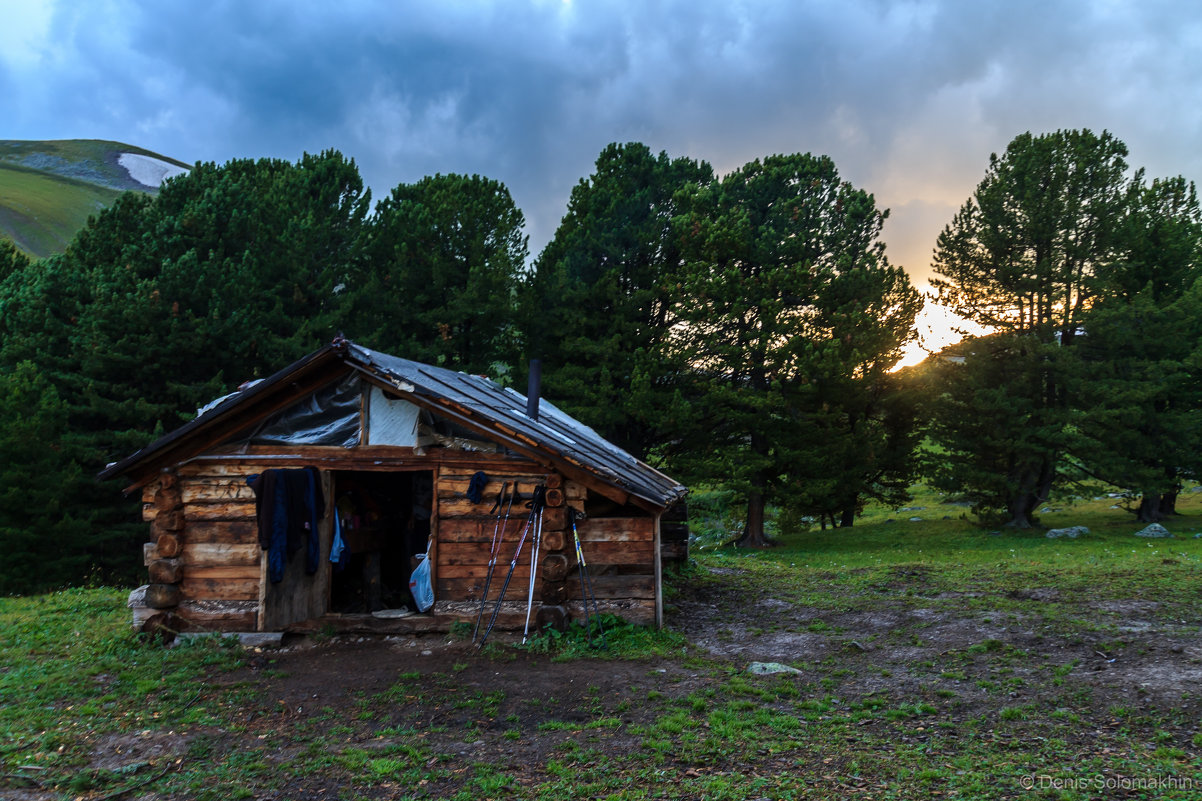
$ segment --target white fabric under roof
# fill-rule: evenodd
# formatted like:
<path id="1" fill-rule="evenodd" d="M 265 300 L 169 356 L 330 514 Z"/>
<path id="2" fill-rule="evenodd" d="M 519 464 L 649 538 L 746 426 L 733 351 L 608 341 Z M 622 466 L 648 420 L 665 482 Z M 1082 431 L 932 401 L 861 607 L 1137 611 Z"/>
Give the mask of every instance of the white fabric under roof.
<path id="1" fill-rule="evenodd" d="M 368 398 L 368 428 L 367 445 L 385 445 L 405 447 L 418 447 L 418 426 L 421 409 L 415 405 L 403 399 L 390 399 L 379 387 L 371 386 Z"/>

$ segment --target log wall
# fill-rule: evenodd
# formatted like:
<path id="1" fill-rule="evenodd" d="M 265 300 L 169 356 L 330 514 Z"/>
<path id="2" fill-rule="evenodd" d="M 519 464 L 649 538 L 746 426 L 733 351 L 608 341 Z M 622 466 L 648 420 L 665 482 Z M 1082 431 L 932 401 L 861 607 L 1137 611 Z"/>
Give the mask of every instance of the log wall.
<path id="1" fill-rule="evenodd" d="M 515 500 L 501 536 L 501 545 L 490 596 L 495 599 L 501 588 L 528 513 L 523 503 L 529 500 L 535 487 L 546 482 L 547 475 L 532 464 L 526 468 L 508 470 L 495 467 L 486 471 L 489 480 L 480 503 L 474 505 L 466 495 L 474 470 L 466 468 L 441 470 L 436 479 L 437 515 L 437 552 L 433 563 L 436 601 L 479 601 L 486 579 L 492 539 L 497 527 L 497 515 L 490 513 L 504 482 L 509 482 L 508 494 L 516 482 L 522 500 Z M 524 563 L 519 562 L 505 597 L 509 600 L 526 600 L 528 587 L 531 532 L 523 549 Z"/>
<path id="2" fill-rule="evenodd" d="M 315 452 L 267 459 L 236 455 L 187 463 L 143 488 L 144 519 L 151 523 L 152 536 L 143 556 L 154 581 L 149 587 L 176 604 L 168 610 L 183 630 L 270 631 L 323 614 L 328 588 L 328 565 L 313 578 L 289 571 L 274 602 L 258 540 L 254 496 L 245 478 L 268 468 L 320 467 L 329 505 L 329 470 L 363 470 L 370 464 L 358 455 L 338 449 L 309 449 Z M 443 460 L 435 453 L 420 462 L 407 454 L 402 468 L 433 470 L 435 483 L 433 518 L 438 522 L 431 555 L 437 612 L 448 604 L 475 607 L 481 601 L 498 516 L 491 511 L 503 482 L 517 483 L 524 500 L 515 502 L 504 530 L 488 602 L 496 601 L 529 511 L 523 505 L 538 484 L 549 487 L 542 529 L 536 603 L 551 621 L 581 617 L 583 590 L 568 509 L 582 511 L 598 497 L 587 488 L 528 461 L 505 456 L 456 454 Z M 601 503 L 602 515 L 578 521 L 577 531 L 600 609 L 637 623 L 656 623 L 658 564 L 656 519 L 634 508 Z M 525 611 L 534 531 L 530 531 L 504 599 L 503 620 L 519 607 Z M 473 474 L 482 467 L 490 479 L 480 503 L 472 503 L 466 494 Z M 385 460 L 372 458 L 370 469 L 396 469 Z M 323 525 L 321 553 L 328 554 L 329 530 Z M 345 463 L 335 459 L 338 453 L 346 454 Z"/>
<path id="3" fill-rule="evenodd" d="M 543 524 L 536 589 L 536 602 L 569 618 L 580 618 L 583 593 L 575 544 L 567 511 L 570 506 L 582 512 L 590 495 L 587 489 L 556 474 L 489 471 L 490 480 L 481 503 L 473 504 L 465 495 L 472 473 L 447 472 L 438 477 L 439 542 L 436 566 L 436 599 L 480 603 L 486 581 L 494 532 L 500 531 L 497 515 L 489 513 L 504 481 L 517 482 L 523 495 L 529 496 L 534 486 L 545 482 L 548 488 Z M 599 608 L 637 623 L 655 623 L 657 566 L 655 519 L 646 515 L 581 519 L 577 524 L 581 547 Z M 488 609 L 498 599 L 529 513 L 516 503 L 504 530 L 486 603 Z M 528 596 L 534 531 L 529 532 L 504 597 L 505 608 L 524 607 Z"/>
<path id="4" fill-rule="evenodd" d="M 690 533 L 688 518 L 687 502 L 682 500 L 666 510 L 661 517 L 661 558 L 665 564 L 684 565 L 688 560 L 688 548 Z"/>
<path id="5" fill-rule="evenodd" d="M 178 559 L 182 567 L 180 605 L 176 612 L 185 630 L 217 630 L 252 631 L 258 629 L 262 561 L 257 535 L 254 494 L 246 482 L 247 477 L 264 469 L 261 465 L 198 462 L 182 466 L 176 472 L 181 501 L 182 523 Z M 153 515 L 157 481 L 143 489 L 144 517 Z M 155 558 L 157 549 L 153 543 L 147 549 L 148 564 Z"/>

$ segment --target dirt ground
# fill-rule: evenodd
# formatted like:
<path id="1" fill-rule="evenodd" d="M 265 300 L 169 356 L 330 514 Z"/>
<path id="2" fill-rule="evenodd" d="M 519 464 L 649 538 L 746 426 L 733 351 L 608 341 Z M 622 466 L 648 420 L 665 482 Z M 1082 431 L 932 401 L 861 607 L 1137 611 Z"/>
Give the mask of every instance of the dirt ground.
<path id="1" fill-rule="evenodd" d="M 1032 588 L 1006 600 L 959 593 L 925 594 L 923 575 L 899 574 L 870 604 L 852 603 L 845 611 L 816 610 L 770 596 L 749 603 L 729 569 L 713 569 L 701 588 L 686 584 L 673 601 L 668 626 L 686 634 L 692 645 L 678 657 L 650 660 L 582 659 L 564 662 L 511 647 L 480 654 L 466 638 L 439 636 L 298 641 L 253 654 L 244 668 L 214 678 L 215 683 L 244 691 L 236 708 L 222 711 L 228 724 L 176 733 L 134 733 L 106 738 L 96 748 L 94 766 L 115 770 L 132 764 L 245 752 L 260 754 L 264 775 L 278 774 L 269 791 L 254 797 L 308 799 L 452 795 L 484 771 L 505 772 L 518 787 L 547 781 L 547 764 L 589 721 L 612 720 L 613 725 L 591 731 L 588 746 L 617 759 L 645 747 L 631 729 L 654 721 L 672 700 L 717 688 L 755 662 L 800 665 L 794 677 L 803 694 L 837 694 L 844 702 L 883 696 L 895 703 L 940 698 L 938 718 L 956 723 L 994 715 L 1006 707 L 1057 708 L 1074 698 L 1085 722 L 1056 731 L 1058 737 L 1092 747 L 1120 722 L 1115 709 L 1146 710 L 1172 732 L 1172 720 L 1201 718 L 1202 649 L 1196 621 L 1173 621 L 1157 601 L 1066 602 L 1055 588 Z M 360 783 L 346 754 L 395 754 L 400 742 L 408 755 L 443 769 L 413 786 L 387 781 Z M 1047 602 L 1076 615 L 1072 634 L 1036 611 Z M 669 759 L 665 769 L 687 775 L 695 766 Z M 792 753 L 778 768 L 796 770 L 800 756 Z M 921 740 L 931 733 L 919 727 L 900 736 Z M 284 769 L 307 761 L 315 767 L 304 772 Z M 770 771 L 776 758 L 768 755 L 757 768 Z M 869 719 L 866 728 L 891 726 L 890 721 Z M 493 636 L 504 645 L 518 639 L 502 634 Z M 1049 733 L 1044 719 L 1031 734 Z"/>

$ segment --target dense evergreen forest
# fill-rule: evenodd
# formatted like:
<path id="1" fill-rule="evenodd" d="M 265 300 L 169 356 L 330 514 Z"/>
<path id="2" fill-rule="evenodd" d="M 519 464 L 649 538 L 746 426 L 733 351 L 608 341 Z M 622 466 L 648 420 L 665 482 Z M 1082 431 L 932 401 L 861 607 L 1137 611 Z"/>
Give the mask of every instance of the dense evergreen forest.
<path id="1" fill-rule="evenodd" d="M 522 385 L 528 358 L 542 358 L 545 395 L 617 443 L 689 483 L 725 488 L 746 503 L 744 544 L 764 544 L 765 508 L 848 527 L 869 498 L 900 505 L 918 477 L 969 501 L 983 520 L 1032 527 L 1040 504 L 1084 481 L 1106 482 L 1131 493 L 1142 521 L 1170 515 L 1183 481 L 1196 476 L 1202 451 L 1202 219 L 1193 185 L 1179 177 L 1150 180 L 1127 164 L 1125 145 L 1104 131 L 1021 135 L 989 160 L 984 179 L 934 244 L 938 300 L 995 332 L 966 341 L 916 368 L 893 372 L 923 302 L 900 267 L 889 263 L 880 234 L 887 215 L 870 193 L 843 180 L 830 158 L 805 154 L 769 156 L 720 177 L 703 161 L 669 157 L 636 143 L 609 145 L 574 190 L 553 241 L 531 261 L 521 212 L 502 183 L 478 176 L 438 175 L 398 187 L 373 207 L 354 162 L 333 151 L 301 158 L 202 164 L 165 184 L 157 199 L 130 193 L 90 220 L 63 254 L 32 262 L 0 239 L 0 544 L 0 594 L 31 592 L 81 581 L 136 580 L 145 531 L 137 504 L 94 478 L 97 470 L 188 420 L 200 406 L 327 343 L 339 332 L 370 347 Z"/>

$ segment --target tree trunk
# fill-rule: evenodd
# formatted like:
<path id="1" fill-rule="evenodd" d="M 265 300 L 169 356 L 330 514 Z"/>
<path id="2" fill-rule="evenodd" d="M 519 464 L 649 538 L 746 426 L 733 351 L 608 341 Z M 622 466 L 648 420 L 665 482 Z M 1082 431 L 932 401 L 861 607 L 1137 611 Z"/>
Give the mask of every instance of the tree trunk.
<path id="1" fill-rule="evenodd" d="M 1145 494 L 1141 496 L 1139 508 L 1137 514 L 1137 521 L 1144 523 L 1157 523 L 1164 519 L 1161 510 L 1162 496 L 1155 494 Z"/>
<path id="2" fill-rule="evenodd" d="M 855 517 L 855 504 L 853 503 L 842 510 L 839 527 L 844 528 L 853 526 Z"/>
<path id="3" fill-rule="evenodd" d="M 772 544 L 766 537 L 764 533 L 764 513 L 765 503 L 762 491 L 754 490 L 748 494 L 748 510 L 746 526 L 742 537 L 737 544 L 742 547 L 764 548 Z"/>
<path id="4" fill-rule="evenodd" d="M 1159 509 L 1162 519 L 1173 516 L 1178 514 L 1175 507 L 1178 495 L 1177 491 L 1163 493 L 1160 497 Z"/>
<path id="5" fill-rule="evenodd" d="M 1055 479 L 1056 472 L 1055 468 L 1056 458 L 1046 458 L 1042 464 L 1036 492 L 1030 500 L 1029 515 L 1032 519 L 1039 506 L 1049 500 Z"/>
<path id="6" fill-rule="evenodd" d="M 1176 508 L 1176 502 L 1181 485 L 1176 468 L 1169 467 L 1164 470 L 1168 484 L 1172 489 L 1161 494 L 1159 502 L 1158 509 L 1162 519 L 1177 515 Z"/>
<path id="7" fill-rule="evenodd" d="M 1027 529 L 1032 527 L 1029 511 L 1031 496 L 1029 492 L 1019 492 L 1010 498 L 1007 507 L 1010 519 L 1005 525 L 1012 528 Z"/>
<path id="8" fill-rule="evenodd" d="M 1054 460 L 1044 459 L 1037 471 L 1029 468 L 1022 473 L 1021 488 L 1015 491 L 1008 501 L 1007 510 L 1011 518 L 1005 525 L 1012 528 L 1025 529 L 1031 528 L 1035 520 L 1035 513 L 1041 504 L 1048 499 L 1055 475 Z"/>

